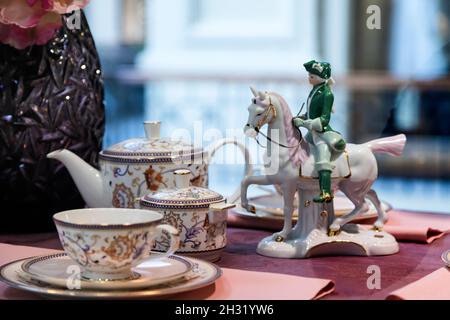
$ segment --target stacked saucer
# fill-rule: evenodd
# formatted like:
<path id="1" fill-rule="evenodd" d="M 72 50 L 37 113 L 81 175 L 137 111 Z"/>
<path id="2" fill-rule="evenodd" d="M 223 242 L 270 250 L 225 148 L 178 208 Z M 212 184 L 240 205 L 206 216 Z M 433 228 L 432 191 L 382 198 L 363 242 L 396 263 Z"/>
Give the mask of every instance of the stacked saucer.
<path id="1" fill-rule="evenodd" d="M 15 288 L 40 294 L 48 297 L 85 298 L 95 299 L 108 298 L 118 299 L 131 298 L 152 298 L 171 295 L 201 288 L 214 283 L 222 274 L 220 268 L 211 263 L 200 260 L 173 255 L 169 257 L 144 261 L 132 269 L 134 275 L 127 279 L 114 280 L 86 279 L 81 275 L 79 265 L 64 253 L 59 253 L 18 260 L 3 266 L 0 270 L 0 280 Z"/>

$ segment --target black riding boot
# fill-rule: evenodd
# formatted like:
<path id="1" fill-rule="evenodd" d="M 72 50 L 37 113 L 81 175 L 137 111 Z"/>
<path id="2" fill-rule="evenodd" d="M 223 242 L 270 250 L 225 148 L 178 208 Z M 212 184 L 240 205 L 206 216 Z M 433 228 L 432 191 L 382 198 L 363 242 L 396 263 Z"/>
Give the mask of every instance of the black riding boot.
<path id="1" fill-rule="evenodd" d="M 327 170 L 321 170 L 323 171 L 319 171 L 319 177 L 320 191 L 320 195 L 314 198 L 313 201 L 318 203 L 322 203 L 324 202 L 328 203 L 332 201 L 333 200 L 333 196 L 331 192 L 331 171 Z"/>

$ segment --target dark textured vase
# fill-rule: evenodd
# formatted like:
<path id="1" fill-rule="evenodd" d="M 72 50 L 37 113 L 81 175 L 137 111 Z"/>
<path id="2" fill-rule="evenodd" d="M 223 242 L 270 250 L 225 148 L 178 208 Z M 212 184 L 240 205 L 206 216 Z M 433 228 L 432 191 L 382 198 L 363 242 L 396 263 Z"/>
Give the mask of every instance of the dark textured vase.
<path id="1" fill-rule="evenodd" d="M 74 152 L 95 167 L 98 167 L 98 153 L 101 148 L 104 131 L 104 96 L 101 69 L 98 54 L 84 14 L 81 14 L 81 29 L 71 31 L 66 24 L 66 18 L 62 17 L 64 25 L 46 45 L 17 50 L 7 45 L 0 44 L 0 212 L 0 233 L 49 231 L 53 229 L 52 214 L 62 210 L 85 207 L 84 202 L 67 171 L 61 163 L 46 158 L 46 154 L 54 150 L 66 148 Z"/>

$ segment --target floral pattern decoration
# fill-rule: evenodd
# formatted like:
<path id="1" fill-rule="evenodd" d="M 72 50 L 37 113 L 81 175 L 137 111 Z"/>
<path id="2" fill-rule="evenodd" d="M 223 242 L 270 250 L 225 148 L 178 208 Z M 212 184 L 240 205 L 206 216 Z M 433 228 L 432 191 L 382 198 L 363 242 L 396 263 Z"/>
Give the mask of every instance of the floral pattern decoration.
<path id="1" fill-rule="evenodd" d="M 163 181 L 163 177 L 160 171 L 159 172 L 154 169 L 153 166 L 149 166 L 147 170 L 144 173 L 145 179 L 147 186 L 148 190 L 152 191 L 156 191 L 160 189 L 161 184 L 165 185 Z"/>
<path id="2" fill-rule="evenodd" d="M 139 202 L 134 202 L 136 198 L 145 196 L 151 192 L 156 192 L 163 189 L 172 188 L 176 185 L 173 173 L 169 170 L 173 167 L 166 165 L 130 165 L 126 164 L 120 165 L 116 163 L 102 160 L 99 161 L 102 169 L 103 178 L 107 183 L 107 188 L 109 188 L 112 199 L 112 205 L 115 207 L 124 207 L 139 208 Z M 194 183 L 200 187 L 206 187 L 207 179 L 207 164 L 192 166 L 192 170 L 197 178 Z"/>
<path id="3" fill-rule="evenodd" d="M 103 271 L 101 268 L 107 266 L 108 268 L 119 269 L 127 267 L 136 259 L 140 258 L 150 249 L 149 232 L 146 230 L 129 230 L 115 236 L 109 235 L 101 236 L 97 234 L 86 232 L 74 231 L 67 229 L 63 229 L 59 231 L 59 237 L 64 248 L 71 258 L 76 260 L 81 265 L 90 269 L 96 269 Z"/>
<path id="4" fill-rule="evenodd" d="M 203 211 L 185 212 L 164 211 L 160 213 L 164 214 L 163 222 L 171 225 L 179 230 L 181 242 L 178 252 L 197 252 L 220 249 L 226 246 L 226 221 L 215 224 L 210 224 L 208 217 L 208 210 Z M 163 233 L 163 234 L 157 237 L 153 248 L 158 251 L 166 251 L 170 243 L 170 239 L 168 234 Z"/>
<path id="5" fill-rule="evenodd" d="M 116 184 L 113 192 L 112 203 L 113 206 L 119 208 L 133 208 L 134 206 L 134 202 L 135 198 L 133 193 L 132 190 L 123 183 L 119 183 L 121 184 Z"/>
<path id="6" fill-rule="evenodd" d="M 137 238 L 125 236 L 118 236 L 111 241 L 108 246 L 104 246 L 100 249 L 110 257 L 116 261 L 123 261 L 130 258 L 131 256 L 136 257 L 142 254 L 138 251 L 134 252 L 134 249 L 137 243 Z"/>
<path id="7" fill-rule="evenodd" d="M 197 174 L 194 178 L 192 178 L 190 182 L 192 186 L 201 187 L 207 186 L 208 184 L 208 176 L 207 167 L 205 166 L 196 165 L 195 167 Z M 189 167 L 192 167 L 192 165 L 189 165 Z"/>

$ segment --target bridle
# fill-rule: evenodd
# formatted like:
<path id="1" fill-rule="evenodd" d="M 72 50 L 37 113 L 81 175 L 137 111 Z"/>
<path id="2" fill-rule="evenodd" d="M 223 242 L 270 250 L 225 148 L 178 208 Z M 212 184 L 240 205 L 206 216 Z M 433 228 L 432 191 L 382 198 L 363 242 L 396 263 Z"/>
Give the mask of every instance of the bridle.
<path id="1" fill-rule="evenodd" d="M 277 114 L 276 109 L 272 103 L 272 101 L 270 95 L 268 96 L 269 100 L 269 105 L 266 109 L 264 113 L 262 118 L 259 120 L 257 125 L 255 128 L 256 131 L 259 132 L 259 128 L 261 128 L 266 122 L 269 124 L 272 120 L 276 118 Z M 272 117 L 270 121 L 268 121 L 270 113 L 272 113 Z"/>
<path id="2" fill-rule="evenodd" d="M 260 129 L 265 123 L 269 124 L 276 118 L 277 114 L 276 108 L 275 107 L 272 103 L 271 97 L 270 95 L 266 93 L 268 95 L 269 101 L 269 105 L 266 109 L 262 117 L 258 122 L 254 129 L 257 133 L 257 134 L 261 134 L 264 138 L 270 142 L 275 144 L 281 147 L 289 149 L 294 148 L 298 148 L 302 142 L 303 141 L 303 137 L 300 130 L 297 128 L 301 138 L 297 146 L 287 146 L 279 142 L 274 141 L 268 136 L 262 132 L 261 133 Z M 265 146 L 261 145 L 261 144 L 256 136 L 255 138 L 256 142 L 263 148 L 268 148 Z M 266 121 L 269 119 L 270 112 L 272 115 L 270 121 Z"/>

